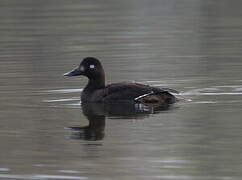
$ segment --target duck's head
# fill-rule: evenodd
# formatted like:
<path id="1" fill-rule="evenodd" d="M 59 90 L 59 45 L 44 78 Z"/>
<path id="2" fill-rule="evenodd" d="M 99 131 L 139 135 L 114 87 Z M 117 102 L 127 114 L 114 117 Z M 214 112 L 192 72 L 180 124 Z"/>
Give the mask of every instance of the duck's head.
<path id="1" fill-rule="evenodd" d="M 83 59 L 79 66 L 75 68 L 69 72 L 65 73 L 64 76 L 69 76 L 67 77 L 74 76 L 78 76 L 80 75 L 88 77 L 90 80 L 95 79 L 104 79 L 104 71 L 102 66 L 99 60 L 95 58 L 91 57 L 87 57 Z"/>

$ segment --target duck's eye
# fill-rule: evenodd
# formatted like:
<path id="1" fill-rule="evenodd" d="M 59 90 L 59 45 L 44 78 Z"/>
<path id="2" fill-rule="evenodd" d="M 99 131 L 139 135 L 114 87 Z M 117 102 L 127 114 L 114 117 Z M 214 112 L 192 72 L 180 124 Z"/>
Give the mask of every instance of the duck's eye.
<path id="1" fill-rule="evenodd" d="M 95 65 L 90 65 L 89 67 L 90 69 L 94 69 L 95 67 Z"/>

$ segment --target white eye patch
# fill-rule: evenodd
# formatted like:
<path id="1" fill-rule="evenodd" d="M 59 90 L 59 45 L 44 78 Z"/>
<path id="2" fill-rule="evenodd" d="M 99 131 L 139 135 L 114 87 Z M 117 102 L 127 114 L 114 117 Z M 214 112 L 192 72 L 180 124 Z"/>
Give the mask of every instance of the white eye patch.
<path id="1" fill-rule="evenodd" d="M 90 69 L 94 69 L 95 67 L 95 65 L 90 65 L 89 67 Z"/>

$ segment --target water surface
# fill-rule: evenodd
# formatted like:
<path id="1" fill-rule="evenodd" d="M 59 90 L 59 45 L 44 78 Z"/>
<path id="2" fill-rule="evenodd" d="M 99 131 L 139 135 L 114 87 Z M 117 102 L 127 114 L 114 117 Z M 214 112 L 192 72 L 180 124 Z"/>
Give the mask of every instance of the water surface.
<path id="1" fill-rule="evenodd" d="M 64 1 L 60 0 L 46 1 L 13 0 L 11 1 L 0 1 L 0 119 L 0 179 L 96 179 L 100 180 L 117 179 L 135 179 L 139 180 L 156 179 L 170 179 L 174 180 L 189 179 L 197 180 L 206 179 L 241 179 L 242 173 L 242 110 L 242 44 L 241 1 L 178 0 L 160 1 L 156 0 L 148 1 Z M 81 57 L 93 56 L 101 59 L 105 69 L 107 82 L 136 81 L 156 86 L 173 88 L 181 92 L 179 97 L 184 99 L 171 108 L 158 110 L 140 107 L 123 111 L 118 110 L 114 115 L 108 107 L 103 112 L 103 107 L 94 107 L 94 122 L 84 113 L 79 101 L 80 92 L 87 82 L 86 78 L 65 78 L 61 75 L 79 64 Z"/>

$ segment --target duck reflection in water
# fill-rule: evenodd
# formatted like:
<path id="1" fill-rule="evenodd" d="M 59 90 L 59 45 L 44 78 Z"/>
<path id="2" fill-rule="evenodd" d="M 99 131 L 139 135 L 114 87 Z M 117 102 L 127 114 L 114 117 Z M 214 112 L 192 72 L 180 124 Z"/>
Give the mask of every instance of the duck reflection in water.
<path id="1" fill-rule="evenodd" d="M 168 110 L 170 109 L 170 105 L 148 104 L 149 105 L 144 104 L 140 104 L 120 103 L 119 104 L 113 103 L 109 104 L 103 103 L 83 103 L 82 106 L 81 104 L 83 113 L 87 118 L 89 122 L 89 125 L 81 127 L 68 127 L 71 131 L 71 137 L 72 139 L 76 139 L 92 141 L 102 140 L 104 138 L 105 132 L 105 121 L 106 117 L 110 118 L 111 119 L 142 119 L 146 118 L 151 114 L 153 114 Z"/>

